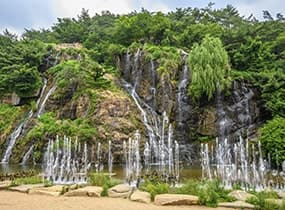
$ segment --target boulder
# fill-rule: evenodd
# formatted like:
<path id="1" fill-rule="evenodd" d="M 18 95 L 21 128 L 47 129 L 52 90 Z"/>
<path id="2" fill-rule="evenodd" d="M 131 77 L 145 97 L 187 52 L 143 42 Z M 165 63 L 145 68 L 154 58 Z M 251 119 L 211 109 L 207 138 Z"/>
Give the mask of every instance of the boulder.
<path id="1" fill-rule="evenodd" d="M 158 205 L 194 205 L 198 204 L 198 202 L 199 198 L 196 196 L 180 194 L 162 194 L 155 196 L 155 204 Z"/>
<path id="2" fill-rule="evenodd" d="M 56 196 L 60 196 L 61 194 L 61 192 L 51 191 L 49 191 L 45 188 L 33 188 L 35 189 L 30 189 L 29 192 L 29 194 L 36 195 L 43 195 Z"/>
<path id="3" fill-rule="evenodd" d="M 45 195 L 58 196 L 62 194 L 62 193 L 66 191 L 64 190 L 68 187 L 61 185 L 55 185 L 50 187 L 34 188 L 29 190 L 29 194 Z"/>
<path id="4" fill-rule="evenodd" d="M 241 190 L 237 190 L 230 192 L 228 195 L 236 199 L 237 200 L 241 201 L 245 201 L 250 198 L 258 198 L 254 195 Z"/>
<path id="5" fill-rule="evenodd" d="M 1 181 L 0 184 L 0 190 L 3 189 L 7 189 L 12 183 L 13 182 L 8 180 L 6 181 Z"/>
<path id="6" fill-rule="evenodd" d="M 81 196 L 96 197 L 100 197 L 103 190 L 103 188 L 102 187 L 92 186 L 88 186 L 86 187 L 81 188 L 74 190 L 72 190 L 64 194 L 66 196 Z"/>
<path id="7" fill-rule="evenodd" d="M 143 203 L 150 203 L 151 201 L 151 197 L 150 193 L 137 190 L 130 196 L 130 200 L 133 201 L 135 201 Z"/>
<path id="8" fill-rule="evenodd" d="M 21 185 L 13 187 L 10 187 L 9 190 L 20 192 L 24 193 L 28 193 L 30 191 L 28 190 L 39 188 L 43 188 L 44 186 L 44 184 L 29 184 L 25 185 Z"/>
<path id="9" fill-rule="evenodd" d="M 114 198 L 126 198 L 130 196 L 128 195 L 130 195 L 132 191 L 132 187 L 128 186 L 130 185 L 122 184 L 118 184 L 120 185 L 117 185 L 113 187 L 108 190 L 108 196 Z"/>
<path id="10" fill-rule="evenodd" d="M 227 202 L 219 203 L 218 206 L 219 207 L 233 208 L 240 209 L 245 209 L 243 210 L 250 209 L 254 209 L 255 207 L 254 205 L 247 203 L 243 201 L 236 201 L 234 202 Z"/>
<path id="11" fill-rule="evenodd" d="M 277 192 L 279 198 L 284 199 L 285 199 L 285 191 L 279 191 L 281 192 Z"/>

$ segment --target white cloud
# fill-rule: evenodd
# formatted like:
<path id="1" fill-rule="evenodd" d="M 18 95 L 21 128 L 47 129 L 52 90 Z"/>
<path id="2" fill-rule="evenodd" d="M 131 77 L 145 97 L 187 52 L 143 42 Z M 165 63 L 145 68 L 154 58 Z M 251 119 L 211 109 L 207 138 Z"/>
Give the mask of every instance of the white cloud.
<path id="1" fill-rule="evenodd" d="M 274 18 L 275 17 L 277 13 L 283 13 L 284 15 L 284 10 L 281 5 L 284 5 L 283 0 L 270 0 L 272 1 L 264 0 L 255 0 L 251 1 L 245 0 L 240 0 L 233 4 L 239 11 L 241 15 L 245 15 L 245 17 L 247 17 L 252 14 L 254 14 L 255 17 L 259 19 L 263 19 L 263 10 L 268 10 L 271 14 Z"/>
<path id="2" fill-rule="evenodd" d="M 53 0 L 53 5 L 55 12 L 58 17 L 76 17 L 76 15 L 80 14 L 80 13 L 83 7 L 84 8 L 88 10 L 90 15 L 92 16 L 96 13 L 99 13 L 104 10 L 108 10 L 111 12 L 118 14 L 123 14 L 128 13 L 133 10 L 132 0 Z"/>
<path id="3" fill-rule="evenodd" d="M 168 12 L 171 10 L 167 4 L 162 1 L 148 0 L 141 0 L 140 3 L 139 7 L 142 7 L 148 10 L 153 11 L 159 11 L 167 13 Z"/>

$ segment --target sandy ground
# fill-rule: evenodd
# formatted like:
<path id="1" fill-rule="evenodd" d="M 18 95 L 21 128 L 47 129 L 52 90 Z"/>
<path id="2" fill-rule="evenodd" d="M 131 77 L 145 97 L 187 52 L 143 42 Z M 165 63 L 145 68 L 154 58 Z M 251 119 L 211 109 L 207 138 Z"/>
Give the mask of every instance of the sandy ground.
<path id="1" fill-rule="evenodd" d="M 37 195 L 30 195 L 22 193 L 5 191 L 0 191 L 0 210 L 68 210 L 72 209 L 77 210 L 128 210 L 187 210 L 232 210 L 228 208 L 211 208 L 196 206 L 157 206 L 153 204 L 145 204 L 134 202 L 129 201 L 125 199 L 117 198 L 99 198 L 77 197 L 63 197 L 65 196 L 56 197 Z"/>

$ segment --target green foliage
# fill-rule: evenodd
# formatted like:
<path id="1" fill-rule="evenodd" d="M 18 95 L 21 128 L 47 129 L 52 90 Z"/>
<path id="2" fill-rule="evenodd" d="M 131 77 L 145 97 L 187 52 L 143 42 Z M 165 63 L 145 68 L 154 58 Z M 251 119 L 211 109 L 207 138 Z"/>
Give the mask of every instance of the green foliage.
<path id="1" fill-rule="evenodd" d="M 189 66 L 192 71 L 192 75 L 191 84 L 189 87 L 189 93 L 194 97 L 192 98 L 199 99 L 205 93 L 209 101 L 212 97 L 217 90 L 221 91 L 225 89 L 229 86 L 230 82 L 229 71 L 230 70 L 227 52 L 224 49 L 221 42 L 218 38 L 215 38 L 207 36 L 207 37 L 203 39 L 201 45 L 195 44 L 191 52 L 190 52 L 188 60 Z"/>
<path id="2" fill-rule="evenodd" d="M 57 120 L 54 113 L 49 112 L 44 114 L 39 118 L 39 123 L 31 130 L 29 132 L 26 136 L 30 139 L 34 139 L 38 141 L 41 139 L 45 139 L 48 135 L 49 136 L 53 137 L 57 135 L 67 135 L 71 137 L 77 137 L 81 140 L 84 141 L 88 141 L 92 139 L 96 134 L 97 133 L 96 128 L 93 127 L 88 119 L 84 119 L 78 118 L 74 120 L 67 119 L 65 120 Z"/>
<path id="3" fill-rule="evenodd" d="M 149 180 L 145 180 L 140 187 L 140 189 L 144 191 L 149 192 L 151 196 L 151 200 L 153 201 L 156 195 L 161 194 L 168 193 L 170 189 L 170 186 L 166 183 L 164 183 L 157 181 L 154 182 Z"/>
<path id="4" fill-rule="evenodd" d="M 186 194 L 195 195 L 199 197 L 199 204 L 204 205 L 212 207 L 216 207 L 219 201 L 220 202 L 230 202 L 235 200 L 232 197 L 228 196 L 229 191 L 224 189 L 221 184 L 218 180 L 208 181 L 210 180 L 204 180 L 200 181 L 196 180 L 187 180 L 187 182 L 180 187 L 174 189 L 174 192 L 178 194 Z"/>
<path id="5" fill-rule="evenodd" d="M 283 117 L 274 117 L 273 119 L 269 121 L 259 130 L 260 134 L 259 140 L 261 141 L 263 149 L 266 154 L 270 153 L 273 162 L 278 162 L 281 166 L 281 162 L 285 160 L 285 152 L 284 148 L 285 142 L 285 118 Z M 275 159 L 278 157 L 278 160 Z"/>
<path id="6" fill-rule="evenodd" d="M 39 70 L 40 65 L 42 65 L 44 55 L 47 53 L 47 46 L 41 42 L 33 40 L 31 41 L 18 41 L 14 40 L 10 37 L 0 35 L 0 43 L 3 43 L 0 47 L 0 96 L 6 93 L 16 92 L 19 96 L 23 97 L 27 97 L 33 95 L 37 89 L 41 86 L 41 79 L 40 75 Z"/>
<path id="7" fill-rule="evenodd" d="M 47 185 L 49 182 L 45 180 L 43 182 L 43 178 L 39 176 L 30 176 L 32 177 L 17 178 L 13 180 L 11 185 L 14 186 L 22 185 L 31 184 L 38 184 L 43 183 Z"/>
<path id="8" fill-rule="evenodd" d="M 158 46 L 147 44 L 144 45 L 144 49 L 146 52 L 146 58 L 150 60 L 154 60 L 158 62 L 159 63 L 159 67 L 157 68 L 157 72 L 161 75 L 166 75 L 172 78 L 174 77 L 177 69 L 182 60 L 180 53 L 180 50 L 176 48 L 164 46 Z"/>
<path id="9" fill-rule="evenodd" d="M 100 173 L 92 173 L 88 175 L 88 181 L 91 185 L 95 186 L 99 186 L 103 187 L 103 192 L 102 190 L 101 196 L 108 196 L 108 189 L 112 187 L 121 183 L 119 180 L 113 179 L 108 176 L 108 175 Z"/>
<path id="10" fill-rule="evenodd" d="M 277 193 L 272 191 L 263 191 L 259 192 L 251 192 L 257 197 L 251 197 L 245 201 L 252 204 L 253 204 L 257 210 L 281 210 L 280 206 L 277 205 L 273 203 L 265 201 L 267 200 L 265 199 L 277 199 L 278 197 Z"/>
<path id="11" fill-rule="evenodd" d="M 19 118 L 19 115 L 21 111 L 19 107 L 15 107 L 7 104 L 0 104 L 0 131 L 1 135 L 6 136 L 10 131 L 14 122 Z"/>

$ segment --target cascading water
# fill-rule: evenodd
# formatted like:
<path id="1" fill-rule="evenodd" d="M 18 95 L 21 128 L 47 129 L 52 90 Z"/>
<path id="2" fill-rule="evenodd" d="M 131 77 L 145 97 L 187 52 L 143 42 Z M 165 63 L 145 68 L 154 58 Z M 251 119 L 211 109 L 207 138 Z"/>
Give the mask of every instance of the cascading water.
<path id="1" fill-rule="evenodd" d="M 150 91 L 152 98 L 152 107 L 155 108 L 156 106 L 156 78 L 155 67 L 154 62 L 151 58 L 150 64 L 150 68 L 151 84 Z"/>
<path id="2" fill-rule="evenodd" d="M 221 93 L 218 91 L 217 98 L 217 118 L 218 116 L 217 128 L 219 137 L 216 139 L 215 146 L 213 146 L 210 152 L 207 144 L 201 144 L 201 164 L 204 177 L 211 178 L 219 178 L 226 188 L 232 188 L 235 184 L 240 185 L 243 189 L 248 190 L 250 189 L 261 190 L 268 188 L 278 189 L 284 189 L 284 178 L 276 176 L 281 173 L 277 172 L 272 175 L 270 164 L 265 164 L 271 161 L 265 161 L 262 155 L 260 141 L 255 146 L 254 142 L 249 142 L 250 130 L 254 125 L 253 122 L 253 115 L 250 104 L 251 100 L 255 93 L 243 83 L 233 82 L 233 97 L 234 105 L 224 105 Z M 228 116 L 228 112 L 233 112 L 237 119 L 233 120 Z"/>
<path id="3" fill-rule="evenodd" d="M 187 86 L 189 81 L 188 78 L 189 78 L 188 71 L 188 66 L 186 61 L 186 57 L 185 55 L 184 60 L 185 62 L 183 68 L 183 73 L 182 78 L 178 86 L 177 102 L 178 104 L 178 123 L 182 123 L 183 111 L 184 102 L 184 98 L 187 97 Z"/>
<path id="4" fill-rule="evenodd" d="M 165 111 L 162 116 L 159 116 L 152 107 L 147 104 L 140 98 L 136 92 L 136 89 L 140 80 L 140 74 L 137 72 L 141 72 L 138 62 L 139 60 L 140 51 L 138 50 L 134 57 L 135 74 L 135 78 L 134 87 L 130 84 L 125 81 L 122 81 L 123 86 L 129 94 L 130 94 L 141 113 L 142 117 L 142 121 L 145 126 L 147 132 L 148 140 L 145 144 L 145 149 L 144 149 L 146 172 L 150 171 L 151 167 L 155 167 L 166 179 L 177 177 L 179 177 L 179 166 L 174 166 L 175 164 L 179 164 L 179 160 L 174 160 L 174 157 L 177 158 L 177 152 L 179 156 L 179 146 L 177 142 L 173 146 L 172 137 L 172 129 Z M 155 71 L 153 62 L 151 62 L 151 67 L 153 82 L 152 86 L 155 87 Z M 131 162 L 125 161 L 128 163 L 126 168 L 130 167 Z M 126 174 L 128 178 L 130 173 L 127 169 Z M 126 67 L 127 69 L 131 63 L 126 63 Z M 168 137 L 168 141 L 164 142 L 166 137 Z M 129 141 L 129 148 L 132 141 L 132 140 Z M 125 156 L 127 154 L 125 151 Z M 126 148 L 126 142 L 125 145 Z"/>
<path id="5" fill-rule="evenodd" d="M 46 150 L 45 158 L 43 178 L 48 180 L 56 184 L 60 184 L 87 183 L 87 173 L 91 164 L 88 162 L 87 147 L 86 141 L 84 144 L 83 152 L 80 144 L 77 139 L 73 143 L 70 138 L 64 137 L 61 142 L 57 135 L 56 141 L 50 140 L 48 143 L 47 152 Z"/>
<path id="6" fill-rule="evenodd" d="M 1 163 L 8 163 L 11 155 L 12 154 L 12 150 L 18 138 L 20 138 L 24 133 L 26 128 L 30 121 L 30 120 L 33 116 L 34 115 L 33 110 L 30 110 L 28 114 L 24 120 L 12 133 L 9 138 L 8 147 L 7 147 L 2 160 Z M 38 109 L 37 116 L 38 117 L 43 113 L 45 105 L 47 101 L 51 94 L 55 91 L 56 87 L 54 86 L 48 91 L 44 99 L 42 99 L 44 95 L 45 90 L 47 86 L 47 79 L 44 78 L 43 83 L 44 83 L 40 93 L 40 95 L 36 103 L 36 108 Z M 22 164 L 26 164 L 24 163 L 28 160 L 23 158 L 22 160 Z M 29 154 L 27 150 L 27 153 Z M 28 157 L 30 156 L 25 156 Z"/>
<path id="7" fill-rule="evenodd" d="M 15 144 L 17 139 L 20 137 L 23 132 L 23 131 L 27 125 L 30 119 L 33 115 L 33 113 L 34 112 L 30 111 L 22 123 L 17 127 L 16 128 L 11 134 L 9 138 L 8 147 L 7 147 L 3 157 L 1 163 L 8 163 L 11 155 L 12 154 L 12 150 Z"/>
<path id="8" fill-rule="evenodd" d="M 23 158 L 20 164 L 23 165 L 25 165 L 28 160 L 30 157 L 32 153 L 34 148 L 34 143 L 25 154 L 23 157 Z"/>
<path id="9" fill-rule="evenodd" d="M 41 102 L 39 105 L 38 111 L 37 114 L 37 118 L 39 118 L 44 112 L 45 107 L 46 103 L 48 100 L 51 94 L 52 95 L 56 89 L 56 86 L 52 86 L 47 93 L 45 97 Z"/>

